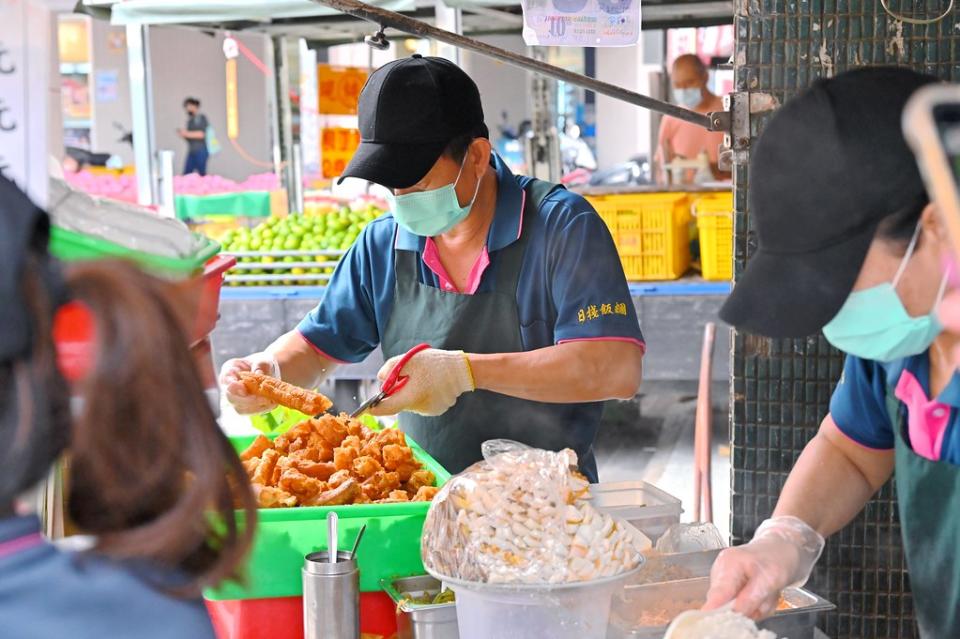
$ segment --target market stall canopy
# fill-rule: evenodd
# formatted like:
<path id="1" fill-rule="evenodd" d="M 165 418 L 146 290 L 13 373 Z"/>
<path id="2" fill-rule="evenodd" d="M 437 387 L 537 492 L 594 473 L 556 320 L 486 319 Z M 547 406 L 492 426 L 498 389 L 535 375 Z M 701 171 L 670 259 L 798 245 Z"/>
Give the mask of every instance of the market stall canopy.
<path id="1" fill-rule="evenodd" d="M 304 38 L 319 45 L 355 41 L 370 32 L 370 26 L 310 0 L 139 0 L 82 0 L 82 11 L 103 19 L 109 19 L 115 24 L 191 25 L 236 30 L 249 30 Z M 703 26 L 732 23 L 733 0 L 645 0 L 642 11 L 642 29 Z M 522 22 L 519 0 L 442 0 L 448 7 L 463 9 L 463 33 L 477 35 L 500 33 L 519 33 Z M 433 0 L 370 0 L 372 4 L 425 20 L 433 20 L 434 4 Z"/>
<path id="2" fill-rule="evenodd" d="M 111 23 L 118 25 L 137 24 L 220 24 L 241 21 L 258 21 L 269 22 L 280 19 L 311 18 L 335 15 L 336 11 L 323 5 L 306 0 L 128 0 L 111 4 Z M 371 0 L 372 4 L 395 11 L 407 11 L 414 9 L 414 0 Z M 84 5 L 103 6 L 103 2 L 92 2 L 85 0 Z"/>
<path id="3" fill-rule="evenodd" d="M 716 25 L 733 23 L 733 0 L 645 0 L 642 6 L 642 28 L 647 29 Z M 442 0 L 447 7 L 458 8 L 468 12 L 481 10 L 485 8 L 519 8 L 518 0 Z"/>

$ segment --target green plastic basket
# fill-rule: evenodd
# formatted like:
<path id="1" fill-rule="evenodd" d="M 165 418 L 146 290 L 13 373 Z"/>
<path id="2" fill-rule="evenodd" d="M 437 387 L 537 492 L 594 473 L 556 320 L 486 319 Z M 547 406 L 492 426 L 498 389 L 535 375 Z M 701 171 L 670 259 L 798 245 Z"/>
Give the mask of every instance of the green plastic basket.
<path id="1" fill-rule="evenodd" d="M 137 263 L 146 270 L 162 276 L 181 278 L 189 277 L 201 271 L 205 263 L 220 252 L 220 244 L 199 234 L 194 234 L 204 240 L 202 248 L 192 256 L 181 258 L 174 258 L 154 255 L 128 248 L 107 240 L 54 226 L 51 230 L 49 249 L 52 255 L 67 262 L 94 260 L 108 258 L 128 259 Z"/>
<path id="2" fill-rule="evenodd" d="M 283 434 L 302 421 L 311 417 L 293 409 L 279 406 L 268 412 L 250 416 L 249 419 L 252 426 L 265 435 L 272 438 Z M 365 422 L 367 426 L 372 428 L 379 424 L 375 419 L 372 423 Z"/>
<path id="3" fill-rule="evenodd" d="M 381 591 L 380 579 L 424 573 L 420 552 L 420 542 L 429 502 L 408 503 L 370 504 L 330 507 L 305 507 L 259 510 L 256 536 L 245 571 L 245 583 L 228 583 L 204 593 L 209 600 L 239 600 L 297 596 L 302 594 L 301 571 L 306 554 L 326 549 L 326 516 L 331 511 L 337 512 L 339 519 L 338 547 L 350 549 L 362 525 L 367 527 L 358 555 L 361 592 Z M 450 474 L 412 440 L 406 437 L 416 459 L 436 475 L 438 487 L 450 479 Z M 235 450 L 242 451 L 254 440 L 254 436 L 230 437 Z"/>

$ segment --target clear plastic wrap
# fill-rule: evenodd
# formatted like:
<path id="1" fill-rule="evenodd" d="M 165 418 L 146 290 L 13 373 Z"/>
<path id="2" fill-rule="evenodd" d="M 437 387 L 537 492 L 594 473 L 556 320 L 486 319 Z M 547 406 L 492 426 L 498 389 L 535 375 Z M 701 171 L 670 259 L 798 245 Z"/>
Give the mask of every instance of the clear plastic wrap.
<path id="1" fill-rule="evenodd" d="M 659 553 L 666 554 L 699 552 L 724 548 L 726 544 L 716 526 L 711 523 L 683 523 L 670 526 L 657 542 L 656 549 Z"/>
<path id="2" fill-rule="evenodd" d="M 54 225 L 72 231 L 101 238 L 131 249 L 154 255 L 173 258 L 184 258 L 194 255 L 205 246 L 206 240 L 195 234 L 182 222 L 178 220 L 163 218 L 138 206 L 105 198 L 94 197 L 75 189 L 62 179 L 51 178 L 49 189 L 49 214 Z"/>
<path id="3" fill-rule="evenodd" d="M 568 449 L 557 452 L 534 449 L 502 439 L 483 444 L 484 459 L 449 481 L 434 499 L 425 523 L 421 549 L 425 567 L 436 575 L 483 583 L 554 584 L 584 581 L 616 575 L 635 567 L 641 561 L 629 527 L 596 510 L 589 501 L 588 481 L 577 470 L 577 454 Z"/>

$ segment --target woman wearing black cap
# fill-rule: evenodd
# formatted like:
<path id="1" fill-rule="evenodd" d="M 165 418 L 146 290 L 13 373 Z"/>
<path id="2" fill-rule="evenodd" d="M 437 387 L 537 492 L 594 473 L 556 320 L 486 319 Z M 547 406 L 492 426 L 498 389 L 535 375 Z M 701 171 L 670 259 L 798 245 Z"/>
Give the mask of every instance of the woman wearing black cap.
<path id="1" fill-rule="evenodd" d="M 0 177 L 0 400 L 0 636 L 18 639 L 87 638 L 163 639 L 215 637 L 199 591 L 233 575 L 249 546 L 253 526 L 239 530 L 234 517 L 233 488 L 249 486 L 242 466 L 216 422 L 202 389 L 177 312 L 166 286 L 123 263 L 81 266 L 64 279 L 47 253 L 48 219 L 9 180 Z M 41 524 L 21 496 L 50 473 L 50 467 L 68 447 L 70 472 L 67 484 L 68 519 L 79 531 L 95 538 L 93 548 L 84 553 L 64 552 L 41 537 Z M 71 391 L 58 369 L 51 328 L 69 295 L 84 305 L 94 320 L 97 348 L 91 369 L 72 391 L 83 402 L 75 418 L 71 419 Z M 248 518 L 256 515 L 250 491 L 241 491 L 241 501 Z"/>
<path id="2" fill-rule="evenodd" d="M 818 434 L 807 446 L 787 480 L 772 518 L 762 523 L 750 544 L 723 551 L 713 569 L 707 607 L 715 608 L 734 600 L 737 611 L 761 617 L 773 612 L 781 589 L 806 581 L 823 548 L 824 538 L 845 526 L 896 470 L 901 523 L 919 627 L 924 638 L 960 637 L 960 384 L 951 355 L 958 338 L 942 332 L 935 315 L 947 281 L 943 265 L 951 250 L 901 133 L 900 115 L 912 92 L 935 79 L 901 69 L 883 68 L 855 71 L 819 83 L 780 110 L 757 143 L 751 165 L 751 205 L 759 247 L 720 316 L 744 330 L 774 337 L 803 337 L 821 330 L 833 345 L 847 353 L 844 370 Z"/>

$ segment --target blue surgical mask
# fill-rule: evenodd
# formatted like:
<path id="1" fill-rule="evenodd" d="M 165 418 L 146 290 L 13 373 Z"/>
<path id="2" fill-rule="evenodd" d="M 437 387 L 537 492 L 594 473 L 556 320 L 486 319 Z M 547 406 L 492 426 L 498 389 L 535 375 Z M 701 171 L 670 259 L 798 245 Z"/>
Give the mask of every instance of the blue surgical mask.
<path id="1" fill-rule="evenodd" d="M 674 102 L 678 105 L 689 109 L 693 109 L 697 107 L 703 99 L 701 88 L 673 88 L 673 92 Z"/>
<path id="2" fill-rule="evenodd" d="M 946 287 L 947 275 L 943 278 L 934 308 L 927 314 L 916 317 L 910 317 L 896 291 L 896 287 L 915 248 L 920 230 L 919 225 L 892 282 L 851 293 L 841 310 L 823 329 L 824 336 L 834 346 L 840 350 L 863 359 L 886 363 L 912 356 L 926 351 L 942 330 L 936 311 Z"/>
<path id="3" fill-rule="evenodd" d="M 399 225 L 411 233 L 425 237 L 431 237 L 445 233 L 453 228 L 467 217 L 476 199 L 482 178 L 482 173 L 478 178 L 476 189 L 470 201 L 461 207 L 455 189 L 462 173 L 466 156 L 454 182 L 439 188 L 426 191 L 415 192 L 399 195 L 388 193 L 387 200 L 394 217 Z"/>

